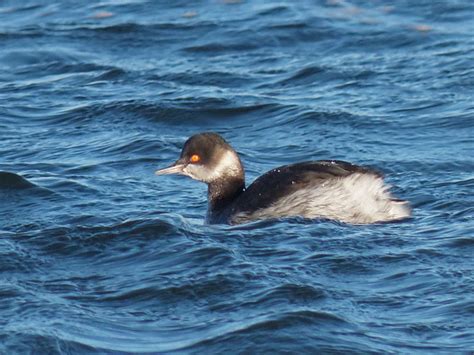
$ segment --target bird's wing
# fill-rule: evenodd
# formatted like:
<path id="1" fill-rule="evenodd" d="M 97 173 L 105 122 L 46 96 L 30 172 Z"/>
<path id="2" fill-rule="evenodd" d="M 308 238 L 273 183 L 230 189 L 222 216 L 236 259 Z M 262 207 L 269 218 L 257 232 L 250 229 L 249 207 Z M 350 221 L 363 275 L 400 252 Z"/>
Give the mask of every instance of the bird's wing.
<path id="1" fill-rule="evenodd" d="M 382 174 L 372 169 L 355 165 L 347 162 L 335 160 L 324 160 L 320 161 L 312 161 L 282 166 L 269 171 L 255 180 L 236 201 L 233 210 L 232 214 L 256 210 L 268 207 L 276 202 L 281 198 L 287 196 L 297 190 L 307 188 L 314 188 L 323 183 L 331 179 L 345 177 L 355 173 L 368 174 L 378 177 L 382 177 Z"/>

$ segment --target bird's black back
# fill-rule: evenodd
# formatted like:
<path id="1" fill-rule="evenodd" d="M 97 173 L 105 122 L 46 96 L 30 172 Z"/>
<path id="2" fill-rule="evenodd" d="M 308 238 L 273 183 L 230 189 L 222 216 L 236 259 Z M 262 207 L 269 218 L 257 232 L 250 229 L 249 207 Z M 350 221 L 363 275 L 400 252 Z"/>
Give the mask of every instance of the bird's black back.
<path id="1" fill-rule="evenodd" d="M 323 160 L 319 161 L 311 161 L 282 166 L 271 170 L 258 178 L 234 201 L 230 213 L 230 218 L 235 214 L 242 212 L 251 212 L 268 207 L 275 203 L 280 199 L 300 189 L 308 188 L 309 186 L 314 187 L 331 179 L 346 177 L 354 173 L 369 174 L 382 177 L 382 174 L 372 169 L 355 165 L 347 162 L 335 160 Z"/>

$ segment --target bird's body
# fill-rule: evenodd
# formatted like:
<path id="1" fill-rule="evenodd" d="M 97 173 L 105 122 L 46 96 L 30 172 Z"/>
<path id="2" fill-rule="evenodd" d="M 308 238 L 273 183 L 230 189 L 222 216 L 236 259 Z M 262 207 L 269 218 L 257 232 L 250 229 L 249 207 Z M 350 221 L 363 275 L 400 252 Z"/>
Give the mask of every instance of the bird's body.
<path id="1" fill-rule="evenodd" d="M 328 160 L 305 162 L 278 167 L 257 178 L 251 185 L 245 188 L 244 171 L 237 153 L 216 133 L 201 133 L 191 137 L 185 144 L 180 159 L 171 167 L 157 171 L 158 175 L 175 173 L 186 175 L 208 184 L 208 205 L 207 222 L 236 224 L 271 218 L 293 217 L 297 216 L 313 219 L 330 219 L 347 223 L 362 224 L 400 220 L 410 216 L 410 209 L 407 202 L 393 198 L 388 190 L 388 186 L 384 185 L 382 174 L 374 170 L 342 161 Z"/>

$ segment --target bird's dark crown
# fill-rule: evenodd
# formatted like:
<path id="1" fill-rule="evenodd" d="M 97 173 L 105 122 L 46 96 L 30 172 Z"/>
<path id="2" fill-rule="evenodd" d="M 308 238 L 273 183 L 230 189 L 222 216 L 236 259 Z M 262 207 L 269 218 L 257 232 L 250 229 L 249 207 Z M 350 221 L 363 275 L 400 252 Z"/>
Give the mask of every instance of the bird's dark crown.
<path id="1" fill-rule="evenodd" d="M 229 150 L 233 151 L 232 147 L 220 136 L 218 134 L 211 132 L 204 132 L 192 136 L 185 142 L 180 156 L 180 160 L 193 163 L 192 159 L 193 155 L 197 161 L 195 162 L 204 165 L 211 165 L 216 162 L 225 151 Z"/>

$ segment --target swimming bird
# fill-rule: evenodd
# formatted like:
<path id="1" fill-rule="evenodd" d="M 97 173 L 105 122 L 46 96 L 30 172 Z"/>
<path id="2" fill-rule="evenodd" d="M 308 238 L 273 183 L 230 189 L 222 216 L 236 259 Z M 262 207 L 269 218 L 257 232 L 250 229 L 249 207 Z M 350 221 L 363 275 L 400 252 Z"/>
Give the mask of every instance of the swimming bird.
<path id="1" fill-rule="evenodd" d="M 185 142 L 178 160 L 170 166 L 156 171 L 155 175 L 180 174 L 208 184 L 208 197 L 207 223 L 214 224 L 220 223 L 237 224 L 264 219 L 301 216 L 310 219 L 327 219 L 353 224 L 364 224 L 403 220 L 411 215 L 409 204 L 405 201 L 393 198 L 389 191 L 389 186 L 385 185 L 382 174 L 372 169 L 337 160 L 307 161 L 275 168 L 256 179 L 250 186 L 245 187 L 244 168 L 236 151 L 218 134 L 211 132 L 194 134 Z"/>

